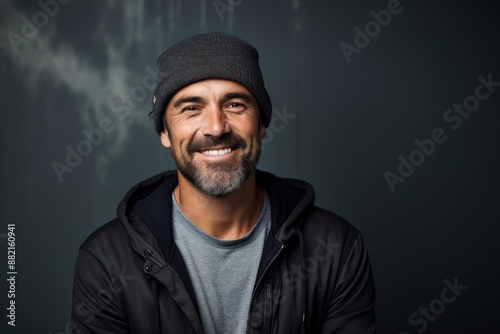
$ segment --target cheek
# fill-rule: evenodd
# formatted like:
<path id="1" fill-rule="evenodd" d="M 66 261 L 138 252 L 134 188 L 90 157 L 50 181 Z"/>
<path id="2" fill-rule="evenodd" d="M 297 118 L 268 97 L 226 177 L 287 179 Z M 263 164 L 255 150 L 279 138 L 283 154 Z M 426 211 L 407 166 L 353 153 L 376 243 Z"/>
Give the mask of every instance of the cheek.
<path id="1" fill-rule="evenodd" d="M 265 134 L 265 128 L 262 127 L 262 128 L 258 126 L 258 125 L 254 119 L 246 119 L 248 120 L 238 122 L 231 125 L 231 127 L 232 131 L 242 137 L 249 139 L 254 137 L 258 137 L 258 139 L 261 135 L 262 129 L 263 129 Z"/>
<path id="2" fill-rule="evenodd" d="M 172 150 L 177 154 L 186 155 L 188 154 L 187 150 L 188 146 L 192 141 L 192 137 L 185 137 L 175 136 L 177 137 L 172 136 L 171 145 Z"/>
<path id="3" fill-rule="evenodd" d="M 182 121 L 172 122 L 173 127 L 171 130 L 170 137 L 173 145 L 180 146 L 185 146 L 194 139 L 199 131 L 199 126 L 193 125 L 195 124 L 190 124 L 190 120 L 184 120 Z"/>

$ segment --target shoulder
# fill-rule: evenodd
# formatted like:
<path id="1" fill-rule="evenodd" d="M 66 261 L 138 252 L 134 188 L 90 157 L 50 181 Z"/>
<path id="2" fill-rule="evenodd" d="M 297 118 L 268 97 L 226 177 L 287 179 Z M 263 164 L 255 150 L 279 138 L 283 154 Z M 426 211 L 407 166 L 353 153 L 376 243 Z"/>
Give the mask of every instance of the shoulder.
<path id="1" fill-rule="evenodd" d="M 315 206 L 312 206 L 304 212 L 301 224 L 301 229 L 306 245 L 313 247 L 323 246 L 327 245 L 329 250 L 336 253 L 340 262 L 343 262 L 355 248 L 364 248 L 363 241 L 360 231 L 348 221 L 335 213 Z"/>
<path id="2" fill-rule="evenodd" d="M 95 257 L 100 258 L 107 256 L 113 253 L 121 253 L 128 248 L 130 248 L 130 244 L 128 236 L 123 225 L 119 219 L 115 218 L 92 232 L 81 245 L 79 249 L 85 251 L 94 255 Z"/>
<path id="3" fill-rule="evenodd" d="M 345 219 L 333 212 L 314 206 L 312 206 L 306 210 L 305 210 L 302 223 L 302 228 L 304 233 L 318 235 L 333 235 L 338 241 L 346 238 L 356 238 L 360 233 L 358 229 Z"/>

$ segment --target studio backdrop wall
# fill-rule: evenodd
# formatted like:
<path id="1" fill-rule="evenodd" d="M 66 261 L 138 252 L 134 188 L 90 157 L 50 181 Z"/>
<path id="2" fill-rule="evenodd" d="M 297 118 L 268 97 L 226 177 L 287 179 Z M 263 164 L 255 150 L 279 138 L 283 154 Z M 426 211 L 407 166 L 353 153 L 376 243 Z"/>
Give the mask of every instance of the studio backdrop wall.
<path id="1" fill-rule="evenodd" d="M 69 333 L 73 269 L 79 246 L 92 231 L 115 217 L 115 208 L 127 190 L 140 180 L 175 167 L 167 150 L 162 147 L 148 116 L 156 74 L 156 57 L 171 44 L 196 33 L 214 31 L 230 32 L 254 44 L 260 53 L 261 65 L 273 105 L 273 118 L 265 139 L 259 168 L 281 176 L 304 179 L 315 187 L 317 204 L 346 218 L 362 232 L 370 253 L 377 291 L 377 333 L 497 333 L 500 329 L 498 314 L 499 174 L 500 66 L 498 9 L 494 2 L 480 1 L 439 2 L 426 0 L 328 1 L 324 0 L 203 0 L 109 1 L 57 0 L 25 1 L 1 0 L 0 7 L 1 189 L 0 211 L 1 333 Z"/>

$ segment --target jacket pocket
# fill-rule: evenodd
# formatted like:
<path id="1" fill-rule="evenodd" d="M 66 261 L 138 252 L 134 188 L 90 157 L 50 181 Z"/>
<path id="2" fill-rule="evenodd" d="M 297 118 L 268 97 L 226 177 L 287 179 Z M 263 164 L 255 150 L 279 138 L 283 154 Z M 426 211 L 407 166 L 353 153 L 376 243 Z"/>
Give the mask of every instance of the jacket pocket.
<path id="1" fill-rule="evenodd" d="M 264 286 L 264 297 L 263 318 L 263 322 L 262 333 L 272 333 L 272 308 L 273 302 L 272 298 L 273 294 L 273 286 L 271 282 L 266 282 Z"/>

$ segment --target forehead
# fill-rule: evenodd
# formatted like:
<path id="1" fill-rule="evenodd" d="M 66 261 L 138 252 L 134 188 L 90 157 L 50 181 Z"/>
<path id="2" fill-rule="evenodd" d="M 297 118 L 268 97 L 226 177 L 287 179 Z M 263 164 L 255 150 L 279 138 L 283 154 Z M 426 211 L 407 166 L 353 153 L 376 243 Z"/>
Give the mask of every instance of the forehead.
<path id="1" fill-rule="evenodd" d="M 169 106 L 173 103 L 178 99 L 187 96 L 197 96 L 207 98 L 213 97 L 215 98 L 219 98 L 229 93 L 245 93 L 253 98 L 253 94 L 244 86 L 234 81 L 221 79 L 207 79 L 190 84 L 177 91 L 174 95 L 169 102 Z"/>

